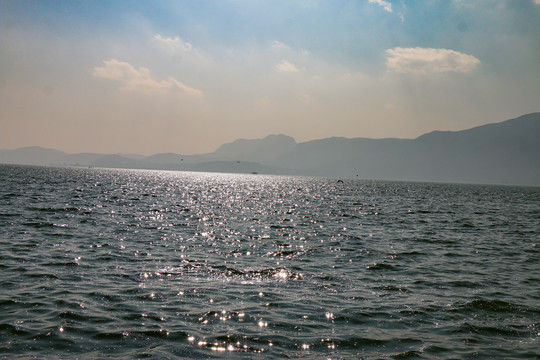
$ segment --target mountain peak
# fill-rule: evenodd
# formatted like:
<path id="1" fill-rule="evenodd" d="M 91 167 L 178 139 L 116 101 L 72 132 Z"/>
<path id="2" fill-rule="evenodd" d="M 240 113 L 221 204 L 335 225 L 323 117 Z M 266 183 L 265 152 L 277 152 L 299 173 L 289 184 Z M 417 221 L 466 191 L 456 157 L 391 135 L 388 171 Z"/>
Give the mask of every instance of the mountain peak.
<path id="1" fill-rule="evenodd" d="M 235 160 L 253 161 L 262 160 L 272 160 L 290 151 L 295 148 L 297 144 L 294 138 L 281 134 L 273 134 L 261 139 L 238 139 L 232 142 L 223 144 L 210 156 Z"/>

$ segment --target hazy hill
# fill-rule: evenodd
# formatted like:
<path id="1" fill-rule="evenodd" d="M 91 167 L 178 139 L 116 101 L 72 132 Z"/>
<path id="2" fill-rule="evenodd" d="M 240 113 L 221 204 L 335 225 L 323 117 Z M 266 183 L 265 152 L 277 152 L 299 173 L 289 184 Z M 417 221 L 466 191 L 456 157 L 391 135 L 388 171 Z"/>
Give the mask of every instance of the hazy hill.
<path id="1" fill-rule="evenodd" d="M 221 159 L 238 160 L 262 162 L 271 161 L 294 149 L 296 146 L 296 142 L 292 137 L 280 134 L 278 135 L 270 135 L 262 139 L 252 139 L 254 140 L 240 139 L 236 140 L 230 143 L 227 143 L 218 148 L 215 152 L 209 155 L 217 159 Z"/>
<path id="2" fill-rule="evenodd" d="M 430 176 L 439 181 L 446 179 L 450 181 L 485 182 L 516 184 L 535 184 L 540 185 L 540 113 L 533 113 L 500 123 L 485 125 L 467 130 L 452 132 L 432 132 L 417 138 L 416 143 L 419 153 L 418 157 L 427 165 L 422 168 L 424 177 Z"/>
<path id="3" fill-rule="evenodd" d="M 62 158 L 56 159 L 52 162 L 58 164 L 81 165 L 87 165 L 95 161 L 96 161 L 104 156 L 103 154 L 87 153 L 80 153 L 78 154 L 65 154 Z"/>
<path id="4" fill-rule="evenodd" d="M 331 138 L 301 143 L 292 151 L 282 156 L 278 163 L 299 173 L 329 176 L 357 176 L 361 178 L 453 182 L 524 184 L 540 185 L 540 113 L 533 113 L 500 123 L 486 125 L 462 131 L 448 132 L 437 131 L 423 135 L 416 139 L 362 139 Z"/>
<path id="5" fill-rule="evenodd" d="M 57 150 L 32 147 L 0 151 L 0 163 L 9 163 L 31 165 L 68 165 L 125 168 L 160 169 L 196 171 L 207 171 L 307 175 L 338 177 L 353 177 L 373 179 L 454 182 L 540 185 L 540 113 L 532 113 L 518 118 L 461 131 L 434 131 L 413 139 L 377 139 L 336 137 L 298 143 L 293 138 L 283 135 L 271 135 L 264 138 L 251 140 L 241 139 L 222 145 L 213 153 L 197 155 L 157 154 L 151 156 L 85 153 L 81 154 L 67 154 Z"/>
<path id="6" fill-rule="evenodd" d="M 28 165 L 39 165 L 50 164 L 67 155 L 66 153 L 58 150 L 39 147 L 35 146 L 25 147 L 14 150 L 5 150 L 0 153 L 0 163 Z"/>

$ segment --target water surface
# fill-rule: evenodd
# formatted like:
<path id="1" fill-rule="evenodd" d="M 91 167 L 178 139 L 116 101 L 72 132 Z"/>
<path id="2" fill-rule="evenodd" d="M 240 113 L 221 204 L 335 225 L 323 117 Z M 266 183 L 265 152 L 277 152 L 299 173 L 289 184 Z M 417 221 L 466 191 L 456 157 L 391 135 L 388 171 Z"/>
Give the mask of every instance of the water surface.
<path id="1" fill-rule="evenodd" d="M 52 357 L 69 358 L 215 358 L 430 358 L 539 358 L 540 340 L 540 259 L 538 245 L 540 230 L 540 188 L 344 180 L 291 177 L 100 169 L 0 166 L 0 356 L 4 358 Z"/>

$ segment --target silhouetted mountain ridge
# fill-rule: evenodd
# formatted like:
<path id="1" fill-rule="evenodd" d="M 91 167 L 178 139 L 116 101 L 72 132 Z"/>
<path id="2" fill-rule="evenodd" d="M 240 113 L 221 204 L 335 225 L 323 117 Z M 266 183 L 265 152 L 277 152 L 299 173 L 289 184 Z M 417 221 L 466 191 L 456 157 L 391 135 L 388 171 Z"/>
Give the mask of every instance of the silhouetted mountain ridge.
<path id="1" fill-rule="evenodd" d="M 13 163 L 27 165 L 71 165 L 101 167 L 153 169 L 193 171 L 205 171 L 305 175 L 340 177 L 354 177 L 372 179 L 454 182 L 540 185 L 540 113 L 531 113 L 514 119 L 458 131 L 434 131 L 412 139 L 385 138 L 381 139 L 334 137 L 298 143 L 291 137 L 284 135 L 270 135 L 262 139 L 239 139 L 223 145 L 210 154 L 184 155 L 165 153 L 148 156 L 135 155 L 81 153 L 77 154 L 67 154 L 59 150 L 31 147 L 0 151 L 0 163 Z"/>
<path id="2" fill-rule="evenodd" d="M 270 161 L 281 156 L 294 149 L 297 144 L 294 138 L 281 134 L 276 135 L 270 135 L 262 139 L 239 139 L 229 143 L 224 144 L 217 149 L 212 155 L 213 157 L 221 159 L 252 161 Z"/>

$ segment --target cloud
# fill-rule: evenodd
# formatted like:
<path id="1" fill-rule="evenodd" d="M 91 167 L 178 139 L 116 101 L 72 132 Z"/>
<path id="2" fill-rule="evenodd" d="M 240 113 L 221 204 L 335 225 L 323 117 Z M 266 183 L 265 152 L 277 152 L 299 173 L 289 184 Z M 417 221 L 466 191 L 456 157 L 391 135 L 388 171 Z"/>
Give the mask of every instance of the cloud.
<path id="1" fill-rule="evenodd" d="M 137 69 L 129 63 L 120 61 L 115 59 L 103 61 L 104 67 L 94 67 L 92 76 L 113 80 L 122 84 L 121 90 L 154 93 L 158 93 L 179 92 L 187 95 L 198 96 L 202 95 L 202 91 L 189 87 L 170 76 L 167 80 L 158 80 L 151 77 L 150 72 L 148 68 L 141 67 Z"/>
<path id="2" fill-rule="evenodd" d="M 405 48 L 398 47 L 386 50 L 386 62 L 388 70 L 398 73 L 409 73 L 419 75 L 425 75 L 435 73 L 440 73 L 455 72 L 468 73 L 472 71 L 480 64 L 480 60 L 474 56 L 447 49 L 422 48 L 418 47 L 412 48 Z"/>
<path id="3" fill-rule="evenodd" d="M 385 0 L 369 0 L 369 3 L 374 3 L 382 7 L 383 7 L 384 10 L 388 12 L 393 12 L 391 3 Z"/>
<path id="4" fill-rule="evenodd" d="M 174 50 L 181 49 L 185 51 L 189 51 L 192 49 L 192 45 L 190 43 L 186 42 L 179 37 L 178 36 L 173 38 L 165 38 L 160 35 L 161 34 L 156 34 L 153 38 L 154 41 L 159 44 L 171 50 Z"/>
<path id="5" fill-rule="evenodd" d="M 282 60 L 280 63 L 275 66 L 275 69 L 279 72 L 298 72 L 299 70 L 295 65 L 285 60 Z"/>
<path id="6" fill-rule="evenodd" d="M 272 46 L 274 48 L 278 48 L 287 49 L 288 47 L 287 45 L 281 42 L 276 40 L 277 41 L 273 41 Z"/>

